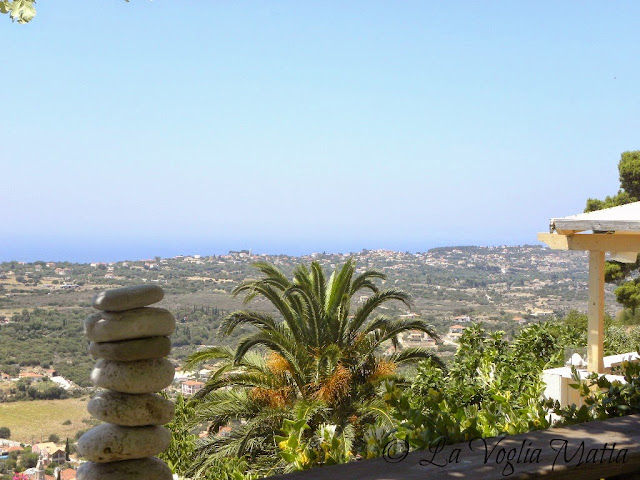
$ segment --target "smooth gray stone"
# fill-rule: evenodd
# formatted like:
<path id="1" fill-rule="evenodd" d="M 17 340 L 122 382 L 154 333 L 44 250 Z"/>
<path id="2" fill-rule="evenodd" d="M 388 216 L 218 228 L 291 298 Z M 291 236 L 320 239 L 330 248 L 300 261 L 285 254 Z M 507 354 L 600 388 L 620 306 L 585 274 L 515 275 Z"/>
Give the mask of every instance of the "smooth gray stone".
<path id="1" fill-rule="evenodd" d="M 155 393 L 143 394 L 129 394 L 106 390 L 98 393 L 88 402 L 87 411 L 94 417 L 105 422 L 126 426 L 164 425 L 168 423 L 174 418 L 175 406 L 172 402 Z"/>
<path id="2" fill-rule="evenodd" d="M 97 309 L 105 311 L 122 311 L 147 306 L 158 302 L 162 300 L 164 296 L 163 289 L 156 285 L 138 285 L 136 286 L 126 287 L 104 291 L 95 295 L 92 301 L 92 306 Z"/>
<path id="3" fill-rule="evenodd" d="M 157 392 L 172 384 L 175 372 L 174 367 L 170 361 L 164 358 L 160 359 L 139 360 L 127 362 L 99 359 L 91 373 L 91 380 L 96 386 L 124 393 L 136 394 Z"/>
<path id="4" fill-rule="evenodd" d="M 109 342 L 158 336 L 169 336 L 174 332 L 176 323 L 172 314 L 165 309 L 150 307 L 145 307 L 121 312 L 100 312 L 90 315 L 84 322 L 84 332 L 91 342 Z"/>
<path id="5" fill-rule="evenodd" d="M 83 434 L 77 442 L 77 450 L 79 455 L 91 461 L 100 463 L 143 458 L 156 455 L 167 449 L 170 443 L 171 435 L 170 431 L 164 427 L 156 426 L 128 427 L 105 423 L 92 428 Z"/>
<path id="6" fill-rule="evenodd" d="M 92 342 L 89 346 L 89 353 L 95 358 L 103 358 L 109 360 L 131 361 L 136 360 L 160 358 L 165 357 L 170 353 L 171 347 L 171 342 L 169 337 L 150 337 L 140 339 L 124 340 L 112 342 Z"/>
<path id="7" fill-rule="evenodd" d="M 150 457 L 141 459 L 120 461 L 107 463 L 86 462 L 79 467 L 76 473 L 76 480 L 173 480 L 172 473 L 166 463 L 155 457 Z"/>

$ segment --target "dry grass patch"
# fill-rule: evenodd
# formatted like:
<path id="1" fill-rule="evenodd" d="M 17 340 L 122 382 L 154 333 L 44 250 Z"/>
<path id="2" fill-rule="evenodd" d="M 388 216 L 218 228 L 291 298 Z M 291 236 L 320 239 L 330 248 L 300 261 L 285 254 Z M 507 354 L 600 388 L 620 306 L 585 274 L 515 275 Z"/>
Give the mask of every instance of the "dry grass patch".
<path id="1" fill-rule="evenodd" d="M 6 403 L 0 403 L 0 426 L 7 426 L 11 431 L 11 440 L 27 443 L 38 442 L 42 439 L 46 442 L 50 434 L 57 434 L 63 443 L 67 437 L 74 441 L 76 431 L 90 428 L 89 424 L 82 421 L 84 419 L 88 421 L 91 418 L 86 408 L 89 398 L 74 399 L 25 401 Z M 71 423 L 66 425 L 62 424 L 69 419 Z"/>

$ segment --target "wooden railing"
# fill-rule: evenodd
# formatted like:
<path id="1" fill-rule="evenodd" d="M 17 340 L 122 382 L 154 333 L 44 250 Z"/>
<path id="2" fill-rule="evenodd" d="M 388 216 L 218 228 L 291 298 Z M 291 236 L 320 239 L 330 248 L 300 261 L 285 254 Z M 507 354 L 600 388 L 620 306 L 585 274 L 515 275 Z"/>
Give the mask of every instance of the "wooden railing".
<path id="1" fill-rule="evenodd" d="M 537 478 L 542 476 L 552 479 L 640 479 L 640 414 L 603 421 L 597 421 L 561 428 L 555 428 L 511 436 L 472 440 L 466 443 L 451 445 L 438 445 L 428 450 L 415 451 L 393 458 L 377 458 L 270 477 L 269 480 L 339 480 L 343 479 L 372 480 L 422 480 L 429 478 L 486 480 L 503 478 L 514 479 Z"/>

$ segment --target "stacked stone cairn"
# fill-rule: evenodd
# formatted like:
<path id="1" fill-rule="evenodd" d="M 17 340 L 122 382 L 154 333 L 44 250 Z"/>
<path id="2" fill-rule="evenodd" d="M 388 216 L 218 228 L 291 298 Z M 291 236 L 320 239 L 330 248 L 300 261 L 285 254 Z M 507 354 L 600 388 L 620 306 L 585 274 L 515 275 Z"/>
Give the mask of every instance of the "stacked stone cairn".
<path id="1" fill-rule="evenodd" d="M 175 319 L 168 310 L 148 306 L 162 300 L 164 293 L 160 287 L 153 285 L 140 285 L 101 292 L 93 298 L 93 307 L 101 311 L 85 319 L 85 333 L 91 342 L 89 348 L 91 355 L 98 360 L 91 374 L 91 380 L 96 386 L 104 388 L 89 401 L 88 410 L 93 417 L 105 422 L 89 430 L 78 439 L 77 449 L 79 454 L 88 460 L 77 471 L 77 480 L 172 480 L 172 472 L 166 464 L 155 456 L 168 448 L 170 441 L 170 431 L 162 426 L 171 421 L 174 415 L 174 404 L 156 393 L 170 385 L 174 377 L 174 367 L 165 357 L 169 354 L 171 346 L 169 336 L 175 331 Z"/>

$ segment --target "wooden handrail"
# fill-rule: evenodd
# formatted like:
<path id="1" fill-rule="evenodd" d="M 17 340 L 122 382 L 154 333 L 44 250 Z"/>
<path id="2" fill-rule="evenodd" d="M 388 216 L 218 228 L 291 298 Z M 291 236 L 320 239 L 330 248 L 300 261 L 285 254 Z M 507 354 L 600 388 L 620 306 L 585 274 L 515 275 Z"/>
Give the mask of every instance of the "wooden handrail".
<path id="1" fill-rule="evenodd" d="M 609 478 L 623 474 L 626 479 L 640 470 L 640 414 L 558 428 L 554 428 L 511 436 L 472 440 L 466 443 L 434 446 L 429 450 L 414 451 L 399 459 L 380 458 L 324 467 L 284 475 L 272 476 L 268 480 L 332 480 L 347 479 L 370 480 L 423 480 L 427 478 L 439 478 L 484 480 L 505 478 L 512 479 L 536 478 L 542 476 L 552 479 L 570 479 L 579 478 L 583 480 Z"/>

